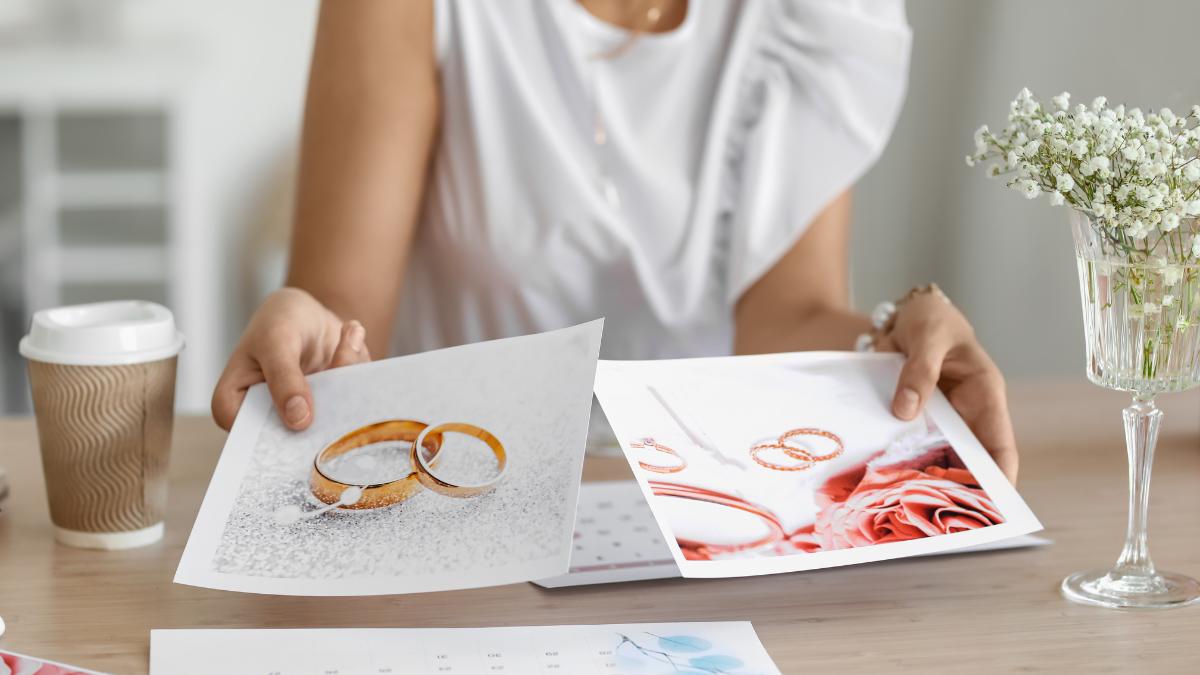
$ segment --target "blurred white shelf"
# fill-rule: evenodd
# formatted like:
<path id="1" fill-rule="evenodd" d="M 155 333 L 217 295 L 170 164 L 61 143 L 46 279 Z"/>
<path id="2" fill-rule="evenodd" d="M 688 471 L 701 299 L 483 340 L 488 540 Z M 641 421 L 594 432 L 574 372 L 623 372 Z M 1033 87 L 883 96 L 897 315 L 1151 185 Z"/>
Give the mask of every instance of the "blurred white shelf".
<path id="1" fill-rule="evenodd" d="M 48 104 L 55 105 L 90 106 L 153 104 L 168 100 L 176 94 L 195 60 L 191 50 L 177 43 L 158 42 L 153 44 L 114 44 L 80 45 L 51 43 L 11 46 L 0 49 L 0 107 Z"/>
<path id="2" fill-rule="evenodd" d="M 144 171 L 72 171 L 45 176 L 44 189 L 49 198 L 63 208 L 95 208 L 137 206 L 161 206 L 167 202 L 167 180 L 162 171 L 148 170 Z"/>
<path id="3" fill-rule="evenodd" d="M 86 247 L 78 246 L 59 249 L 50 255 L 57 255 L 57 267 L 60 279 L 65 283 L 112 282 L 163 282 L 168 278 L 167 251 L 163 246 L 102 246 Z"/>
<path id="4" fill-rule="evenodd" d="M 33 38 L 0 45 L 0 115 L 19 119 L 15 132 L 21 164 L 19 182 L 18 242 L 0 232 L 0 277 L 20 277 L 15 289 L 26 320 L 32 311 L 72 301 L 141 292 L 141 285 L 174 310 L 181 325 L 189 326 L 194 338 L 180 366 L 177 402 L 184 408 L 202 408 L 209 397 L 211 374 L 219 370 L 221 356 L 212 349 L 221 336 L 212 298 L 220 286 L 209 281 L 217 274 L 207 233 L 193 225 L 196 177 L 189 169 L 198 142 L 195 122 L 197 69 L 207 57 L 185 40 L 146 37 L 138 40 L 68 44 Z M 13 348 L 0 355 L 0 384 L 24 370 Z M 11 264 L 4 254 L 17 251 L 23 264 Z M 107 237 L 108 231 L 129 235 Z"/>

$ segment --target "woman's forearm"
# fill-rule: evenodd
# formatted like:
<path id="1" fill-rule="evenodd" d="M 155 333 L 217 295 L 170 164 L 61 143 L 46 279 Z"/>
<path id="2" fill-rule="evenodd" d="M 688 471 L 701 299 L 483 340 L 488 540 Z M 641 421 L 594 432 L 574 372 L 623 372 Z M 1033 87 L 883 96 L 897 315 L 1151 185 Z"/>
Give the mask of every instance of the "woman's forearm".
<path id="1" fill-rule="evenodd" d="M 818 350 L 853 350 L 857 336 L 869 330 L 870 322 L 867 317 L 847 309 L 824 308 L 791 316 L 785 316 L 775 321 L 754 323 L 738 327 L 734 346 L 736 354 L 747 354 Z"/>
<path id="2" fill-rule="evenodd" d="M 735 353 L 742 354 L 819 350 L 852 350 L 857 336 L 868 329 L 869 319 L 850 310 L 848 272 L 849 230 L 852 201 L 851 191 L 847 190 L 829 203 L 810 223 L 802 236 L 776 263 L 742 295 L 735 309 Z"/>
<path id="3" fill-rule="evenodd" d="M 344 320 L 355 319 L 367 327 L 367 344 L 372 354 L 386 355 L 403 272 L 417 219 L 438 119 L 438 93 L 431 2 L 382 3 L 360 0 L 338 0 L 322 4 L 314 50 L 306 103 L 292 241 L 287 284 L 307 291 Z"/>

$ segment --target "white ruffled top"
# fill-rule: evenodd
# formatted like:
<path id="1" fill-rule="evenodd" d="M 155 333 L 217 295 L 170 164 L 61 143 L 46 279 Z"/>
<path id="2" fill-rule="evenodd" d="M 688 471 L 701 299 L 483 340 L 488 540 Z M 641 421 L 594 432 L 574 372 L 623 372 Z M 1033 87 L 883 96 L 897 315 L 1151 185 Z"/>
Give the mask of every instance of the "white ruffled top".
<path id="1" fill-rule="evenodd" d="M 905 91 L 911 36 L 900 0 L 690 0 L 686 20 L 671 32 L 642 35 L 617 56 L 597 57 L 625 41 L 629 34 L 592 16 L 574 0 L 436 0 L 435 19 L 442 94 L 440 138 L 402 296 L 395 347 L 410 352 L 561 327 L 605 316 L 605 358 L 660 358 L 728 354 L 732 346 L 732 309 L 738 298 L 788 250 L 822 208 L 863 173 L 879 156 L 896 121 Z"/>

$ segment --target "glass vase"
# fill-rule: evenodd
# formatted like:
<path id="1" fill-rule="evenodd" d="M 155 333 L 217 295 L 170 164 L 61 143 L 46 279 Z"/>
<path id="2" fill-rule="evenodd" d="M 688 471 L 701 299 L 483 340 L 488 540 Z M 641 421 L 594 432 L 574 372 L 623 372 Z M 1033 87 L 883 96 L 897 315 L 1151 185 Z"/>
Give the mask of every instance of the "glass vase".
<path id="1" fill-rule="evenodd" d="M 1124 548 L 1114 568 L 1079 572 L 1066 577 L 1061 592 L 1072 601 L 1114 608 L 1163 608 L 1181 606 L 1200 598 L 1200 583 L 1189 577 L 1157 570 L 1149 556 L 1147 536 L 1148 499 L 1154 450 L 1163 414 L 1153 402 L 1158 393 L 1183 391 L 1200 384 L 1200 267 L 1194 247 L 1200 228 L 1195 219 L 1184 220 L 1173 232 L 1156 232 L 1136 241 L 1103 221 L 1073 211 L 1072 227 L 1076 250 L 1085 333 L 1088 378 L 1098 386 L 1132 393 L 1133 402 L 1123 413 L 1129 468 L 1129 515 Z"/>

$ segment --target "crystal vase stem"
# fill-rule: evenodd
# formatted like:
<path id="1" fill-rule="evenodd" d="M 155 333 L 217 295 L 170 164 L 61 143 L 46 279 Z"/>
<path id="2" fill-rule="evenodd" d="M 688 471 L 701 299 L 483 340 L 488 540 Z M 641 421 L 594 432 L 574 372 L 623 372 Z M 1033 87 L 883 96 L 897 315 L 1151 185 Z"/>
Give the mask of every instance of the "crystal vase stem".
<path id="1" fill-rule="evenodd" d="M 1148 521 L 1149 493 L 1153 460 L 1158 434 L 1163 413 L 1155 405 L 1153 397 L 1135 397 L 1133 404 L 1123 410 L 1124 424 L 1129 466 L 1129 506 L 1127 532 L 1123 551 L 1114 570 L 1131 581 L 1139 578 L 1144 582 L 1151 582 L 1155 575 L 1155 569 L 1148 550 Z"/>

